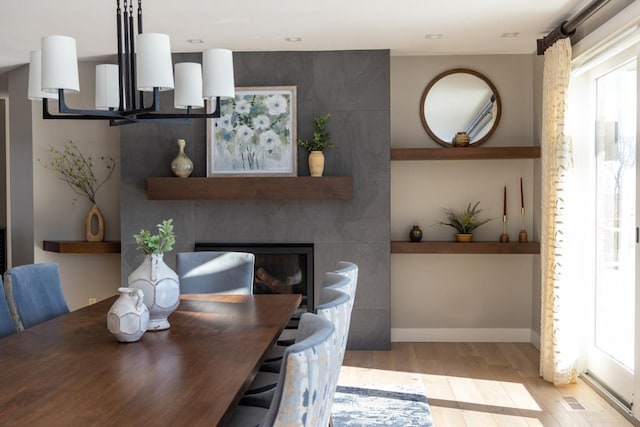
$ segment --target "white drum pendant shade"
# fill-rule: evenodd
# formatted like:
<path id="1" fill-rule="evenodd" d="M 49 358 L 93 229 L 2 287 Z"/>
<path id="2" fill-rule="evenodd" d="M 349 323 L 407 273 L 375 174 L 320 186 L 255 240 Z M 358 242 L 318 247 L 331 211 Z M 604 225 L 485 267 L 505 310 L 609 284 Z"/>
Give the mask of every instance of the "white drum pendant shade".
<path id="1" fill-rule="evenodd" d="M 64 89 L 66 93 L 75 93 L 79 92 L 79 85 L 77 55 L 75 39 L 67 36 L 53 35 L 55 36 L 47 36 L 42 38 L 42 58 L 41 85 L 42 91 L 57 93 L 58 89 Z"/>
<path id="2" fill-rule="evenodd" d="M 193 108 L 204 108 L 204 100 L 202 94 L 202 66 L 198 63 L 185 62 L 175 64 L 175 80 L 174 107 L 178 109 L 186 109 L 189 105 Z"/>
<path id="3" fill-rule="evenodd" d="M 227 49 L 208 49 L 203 52 L 203 96 L 208 99 L 218 97 L 235 98 L 235 89 L 233 67 L 232 51 Z"/>
<path id="4" fill-rule="evenodd" d="M 148 92 L 152 92 L 154 87 L 158 87 L 161 92 L 174 89 L 172 60 L 171 55 L 170 40 L 168 35 L 155 33 L 143 33 L 137 35 L 136 40 L 136 72 L 137 90 Z"/>
<path id="5" fill-rule="evenodd" d="M 58 93 L 49 93 L 41 91 L 41 69 L 42 65 L 41 60 L 41 51 L 31 51 L 30 56 L 29 74 L 28 93 L 28 100 L 41 100 L 45 98 L 54 99 L 58 99 Z"/>
<path id="6" fill-rule="evenodd" d="M 100 64 L 96 66 L 95 85 L 95 108 L 99 110 L 109 110 L 109 108 L 118 109 L 119 107 L 119 74 L 118 65 L 112 64 Z"/>

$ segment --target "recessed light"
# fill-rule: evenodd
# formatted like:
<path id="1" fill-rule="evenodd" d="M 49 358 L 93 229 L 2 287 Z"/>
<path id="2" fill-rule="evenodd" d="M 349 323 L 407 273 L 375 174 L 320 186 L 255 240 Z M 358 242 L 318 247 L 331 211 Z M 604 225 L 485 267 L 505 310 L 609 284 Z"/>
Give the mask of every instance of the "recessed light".
<path id="1" fill-rule="evenodd" d="M 187 42 L 193 44 L 203 44 L 206 42 L 202 39 L 198 38 L 193 38 L 195 39 L 188 39 Z"/>
<path id="2" fill-rule="evenodd" d="M 284 39 L 288 42 L 300 42 L 302 41 L 302 37 L 287 37 Z"/>
<path id="3" fill-rule="evenodd" d="M 426 34 L 425 38 L 431 40 L 433 40 L 442 39 L 444 35 L 439 33 L 428 33 L 430 34 Z"/>
<path id="4" fill-rule="evenodd" d="M 503 38 L 514 38 L 518 37 L 520 33 L 518 32 L 504 32 L 506 33 L 502 33 L 500 37 Z"/>

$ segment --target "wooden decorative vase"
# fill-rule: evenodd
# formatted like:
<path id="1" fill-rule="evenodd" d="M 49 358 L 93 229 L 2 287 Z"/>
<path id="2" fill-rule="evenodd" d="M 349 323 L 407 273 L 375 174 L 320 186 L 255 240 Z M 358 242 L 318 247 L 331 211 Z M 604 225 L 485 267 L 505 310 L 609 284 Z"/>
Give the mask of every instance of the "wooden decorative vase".
<path id="1" fill-rule="evenodd" d="M 86 240 L 92 242 L 99 242 L 104 240 L 104 218 L 96 204 L 93 205 L 87 216 L 85 225 L 86 229 Z"/>

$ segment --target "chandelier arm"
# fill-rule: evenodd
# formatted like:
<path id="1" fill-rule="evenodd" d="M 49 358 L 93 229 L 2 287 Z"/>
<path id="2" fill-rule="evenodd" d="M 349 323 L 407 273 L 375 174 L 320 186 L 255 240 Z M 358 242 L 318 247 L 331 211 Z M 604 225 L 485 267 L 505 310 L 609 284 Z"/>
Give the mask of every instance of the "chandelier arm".
<path id="1" fill-rule="evenodd" d="M 125 100 L 125 111 L 136 109 L 135 104 L 131 101 L 135 101 L 133 93 L 131 91 L 130 80 L 131 82 L 130 69 L 130 63 L 132 59 L 130 48 L 130 38 L 128 22 L 129 11 L 128 8 L 128 0 L 124 0 L 123 17 L 122 21 L 123 33 L 124 57 L 123 65 L 119 70 L 122 76 L 124 82 Z"/>
<path id="2" fill-rule="evenodd" d="M 49 98 L 45 98 L 42 100 L 43 108 L 43 119 L 67 119 L 82 120 L 86 119 L 97 120 L 113 120 L 111 119 L 122 117 L 119 112 L 111 110 L 94 110 L 74 109 L 67 107 L 64 98 L 64 90 L 59 89 L 58 109 L 60 114 L 51 114 L 48 107 Z"/>

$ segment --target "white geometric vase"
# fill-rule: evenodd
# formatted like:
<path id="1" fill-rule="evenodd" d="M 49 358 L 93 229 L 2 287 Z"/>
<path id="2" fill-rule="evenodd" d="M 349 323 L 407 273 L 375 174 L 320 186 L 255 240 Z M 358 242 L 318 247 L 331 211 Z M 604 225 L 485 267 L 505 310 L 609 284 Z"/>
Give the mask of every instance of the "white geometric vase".
<path id="1" fill-rule="evenodd" d="M 149 312 L 143 301 L 144 297 L 141 289 L 122 287 L 117 289 L 120 295 L 111 307 L 107 316 L 107 325 L 108 329 L 116 338 L 119 342 L 134 342 L 139 340 L 147 329 L 149 321 Z"/>
<path id="2" fill-rule="evenodd" d="M 147 254 L 141 265 L 129 275 L 128 280 L 129 287 L 141 289 L 144 295 L 144 303 L 148 309 L 150 314 L 148 329 L 150 331 L 164 330 L 170 327 L 167 317 L 178 307 L 180 294 L 179 287 L 178 276 L 163 260 L 163 254 Z"/>

